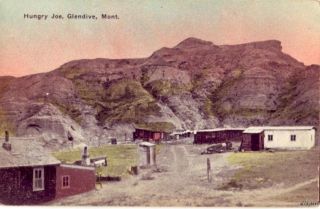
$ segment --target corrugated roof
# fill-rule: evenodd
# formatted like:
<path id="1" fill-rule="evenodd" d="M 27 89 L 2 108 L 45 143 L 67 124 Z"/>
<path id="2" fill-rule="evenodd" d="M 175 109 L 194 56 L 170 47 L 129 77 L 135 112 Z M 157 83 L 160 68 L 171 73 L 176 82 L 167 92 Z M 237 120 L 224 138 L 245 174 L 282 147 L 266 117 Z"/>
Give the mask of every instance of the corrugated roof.
<path id="1" fill-rule="evenodd" d="M 2 146 L 3 140 L 1 140 L 0 149 L 0 168 L 21 167 L 32 167 L 46 165 L 53 165 L 60 164 L 60 161 L 55 158 L 45 151 L 41 145 L 34 140 L 16 140 L 18 139 L 10 140 L 11 146 L 12 147 L 11 151 L 5 150 Z"/>

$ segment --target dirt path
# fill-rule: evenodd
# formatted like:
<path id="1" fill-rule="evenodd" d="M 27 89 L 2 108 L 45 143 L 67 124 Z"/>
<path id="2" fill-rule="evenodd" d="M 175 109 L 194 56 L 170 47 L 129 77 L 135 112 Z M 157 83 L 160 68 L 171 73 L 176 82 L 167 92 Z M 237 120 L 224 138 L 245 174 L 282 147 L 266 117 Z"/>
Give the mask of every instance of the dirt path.
<path id="1" fill-rule="evenodd" d="M 205 146 L 183 145 L 162 145 L 160 154 L 156 157 L 159 171 L 153 173 L 151 169 L 141 170 L 139 176 L 135 176 L 116 182 L 103 184 L 103 188 L 87 193 L 66 198 L 49 203 L 55 205 L 98 205 L 121 206 L 259 206 L 266 205 L 274 206 L 275 204 L 281 206 L 289 204 L 285 202 L 273 202 L 268 200 L 274 196 L 296 190 L 317 180 L 318 179 L 314 179 L 286 188 L 281 185 L 263 189 L 239 191 L 227 191 L 217 190 L 217 188 L 222 182 L 226 182 L 233 172 L 237 167 L 229 165 L 227 159 L 230 153 L 206 155 L 199 155 Z M 206 173 L 207 157 L 211 160 L 212 174 L 212 182 L 208 182 Z M 152 180 L 142 180 L 142 175 L 148 174 Z"/>

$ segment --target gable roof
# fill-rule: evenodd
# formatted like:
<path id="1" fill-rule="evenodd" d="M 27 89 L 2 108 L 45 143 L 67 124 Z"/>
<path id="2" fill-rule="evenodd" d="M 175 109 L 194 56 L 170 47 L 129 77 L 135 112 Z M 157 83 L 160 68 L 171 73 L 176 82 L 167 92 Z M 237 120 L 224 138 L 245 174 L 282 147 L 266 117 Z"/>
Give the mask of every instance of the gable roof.
<path id="1" fill-rule="evenodd" d="M 24 139 L 13 139 L 15 140 L 10 139 L 11 147 L 12 147 L 10 152 L 2 147 L 3 140 L 1 140 L 0 149 L 0 168 L 24 167 L 33 167 L 47 165 L 57 165 L 61 163 L 60 161 L 55 158 L 45 151 L 41 145 L 35 141 L 35 139 L 31 140 L 27 139 L 23 140 Z"/>

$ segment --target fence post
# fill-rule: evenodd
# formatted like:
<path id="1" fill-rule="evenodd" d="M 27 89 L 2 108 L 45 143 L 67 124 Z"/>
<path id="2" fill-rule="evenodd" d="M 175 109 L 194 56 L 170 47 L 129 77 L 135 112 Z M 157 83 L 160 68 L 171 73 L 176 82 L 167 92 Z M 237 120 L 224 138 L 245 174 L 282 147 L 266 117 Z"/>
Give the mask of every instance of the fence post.
<path id="1" fill-rule="evenodd" d="M 212 178 L 211 180 L 211 165 L 210 160 L 211 159 L 207 158 L 207 178 L 208 182 L 211 182 Z"/>

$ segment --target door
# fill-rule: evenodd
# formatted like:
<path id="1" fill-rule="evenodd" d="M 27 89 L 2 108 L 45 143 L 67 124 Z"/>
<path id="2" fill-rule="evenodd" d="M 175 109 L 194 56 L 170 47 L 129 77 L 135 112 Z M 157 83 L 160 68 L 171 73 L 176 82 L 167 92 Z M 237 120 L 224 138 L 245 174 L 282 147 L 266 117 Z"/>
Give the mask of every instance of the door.
<path id="1" fill-rule="evenodd" d="M 146 147 L 147 163 L 147 165 L 150 165 L 151 161 L 150 157 L 151 157 L 150 147 Z"/>
<path id="2" fill-rule="evenodd" d="M 259 145 L 260 141 L 260 135 L 258 134 L 255 134 L 251 135 L 251 149 L 254 151 L 260 150 L 260 145 L 259 147 L 260 143 Z"/>

